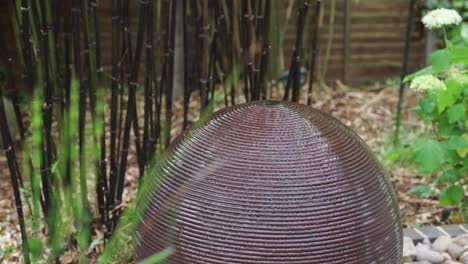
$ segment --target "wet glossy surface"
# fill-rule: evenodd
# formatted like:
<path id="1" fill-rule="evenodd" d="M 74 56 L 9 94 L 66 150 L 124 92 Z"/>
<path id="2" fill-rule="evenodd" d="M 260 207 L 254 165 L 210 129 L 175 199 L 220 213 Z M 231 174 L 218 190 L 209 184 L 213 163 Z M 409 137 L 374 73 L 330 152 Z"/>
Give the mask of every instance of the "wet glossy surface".
<path id="1" fill-rule="evenodd" d="M 137 260 L 147 257 L 173 245 L 176 251 L 168 263 L 393 263 L 400 263 L 402 242 L 398 213 L 398 205 L 388 177 L 363 141 L 336 119 L 306 106 L 289 103 L 267 102 L 254 102 L 240 105 L 217 112 L 201 127 L 192 129 L 173 143 L 170 156 L 148 178 L 147 185 L 154 191 L 144 197 L 150 202 L 141 217 L 141 221 L 135 236 L 139 240 L 136 252 Z"/>

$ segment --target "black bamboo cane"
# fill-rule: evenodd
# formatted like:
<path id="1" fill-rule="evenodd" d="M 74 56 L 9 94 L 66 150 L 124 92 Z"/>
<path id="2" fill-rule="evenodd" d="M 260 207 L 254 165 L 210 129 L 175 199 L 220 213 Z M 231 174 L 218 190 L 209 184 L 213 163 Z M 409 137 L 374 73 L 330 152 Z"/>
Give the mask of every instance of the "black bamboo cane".
<path id="1" fill-rule="evenodd" d="M 151 153 L 153 152 L 150 141 L 152 140 L 152 133 L 150 130 L 152 127 L 153 111 L 153 107 L 152 97 L 153 99 L 152 75 L 153 71 L 152 66 L 152 57 L 153 25 L 153 4 L 151 1 L 148 10 L 148 24 L 145 32 L 146 36 L 145 55 L 145 67 L 144 90 L 144 113 L 143 136 L 143 143 L 142 147 L 143 153 L 143 157 L 145 166 L 149 161 L 151 157 Z"/>
<path id="2" fill-rule="evenodd" d="M 119 90 L 119 65 L 118 58 L 121 54 L 119 51 L 121 46 L 120 21 L 121 21 L 119 9 L 121 5 L 121 0 L 117 1 L 113 1 L 112 4 L 112 54 L 111 61 L 112 59 L 111 82 L 111 99 L 110 106 L 111 110 L 110 123 L 110 161 L 109 184 L 109 191 L 107 195 L 106 206 L 106 211 L 109 212 L 109 210 L 115 206 L 114 201 L 116 183 L 116 179 L 118 175 L 117 137 L 118 106 Z M 111 230 L 111 226 L 109 221 L 106 222 L 108 230 Z"/>
<path id="3" fill-rule="evenodd" d="M 126 171 L 128 151 L 130 138 L 130 129 L 135 118 L 136 102 L 135 96 L 136 96 L 138 69 L 140 65 L 140 58 L 143 42 L 143 35 L 145 31 L 144 28 L 148 9 L 149 1 L 140 1 L 140 16 L 137 42 L 134 59 L 132 67 L 129 85 L 129 95 L 124 131 L 122 147 L 121 158 L 118 181 L 117 182 L 116 204 L 121 204 Z M 117 217 L 119 214 L 119 210 L 115 210 L 114 217 L 114 223 L 117 223 Z M 144 173 L 141 170 L 140 173 Z"/>
<path id="4" fill-rule="evenodd" d="M 307 99 L 307 105 L 311 106 L 312 102 L 313 82 L 314 81 L 315 71 L 317 52 L 318 41 L 319 21 L 320 12 L 321 4 L 321 0 L 316 0 L 314 19 L 314 24 L 312 28 L 312 42 L 311 57 L 310 61 L 309 78 L 308 90 Z"/>
<path id="5" fill-rule="evenodd" d="M 51 167 L 53 156 L 51 132 L 52 124 L 52 118 L 53 104 L 52 100 L 53 96 L 53 90 L 50 76 L 51 76 L 49 67 L 50 61 L 49 54 L 48 35 L 49 33 L 46 16 L 47 16 L 45 2 L 40 0 L 40 2 L 42 21 L 41 37 L 42 41 L 42 52 L 44 65 L 45 85 L 44 83 L 45 91 L 44 96 L 43 114 L 44 126 L 45 134 L 44 132 L 45 146 L 44 153 L 43 157 L 45 157 L 45 173 L 47 178 L 52 179 L 51 174 Z M 52 188 L 47 186 L 43 186 L 43 188 Z"/>
<path id="6" fill-rule="evenodd" d="M 296 40 L 294 50 L 291 59 L 289 72 L 283 100 L 288 100 L 290 88 L 292 91 L 292 101 L 296 102 L 299 100 L 300 90 L 300 62 L 301 58 L 300 55 L 300 51 L 302 40 L 304 24 L 305 19 L 307 11 L 307 5 L 304 5 L 299 8 L 298 14 L 298 18 L 296 34 Z"/>
<path id="7" fill-rule="evenodd" d="M 174 71 L 174 56 L 175 34 L 176 8 L 177 1 L 170 1 L 169 7 L 170 13 L 169 17 L 168 30 L 167 49 L 168 55 L 167 53 L 169 64 L 168 62 L 167 77 L 167 83 L 165 93 L 165 101 L 166 107 L 164 131 L 165 129 L 164 138 L 164 146 L 167 147 L 169 146 L 171 139 L 172 118 L 173 112 L 172 104 Z"/>
<path id="8" fill-rule="evenodd" d="M 28 0 L 22 0 L 21 5 L 21 18 L 22 20 L 20 29 L 22 41 L 21 40 L 22 47 L 22 51 L 26 68 L 26 76 L 28 87 L 32 92 L 34 86 L 34 75 L 32 59 L 30 40 L 29 36 L 30 32 L 29 27 L 29 14 L 30 8 Z"/>
<path id="9" fill-rule="evenodd" d="M 269 32 L 270 18 L 271 2 L 270 0 L 266 0 L 264 13 L 262 21 L 263 21 L 263 32 L 264 36 L 262 36 L 263 39 L 261 59 L 260 64 L 260 68 L 258 84 L 261 95 L 262 100 L 267 100 L 267 86 L 265 82 L 265 78 L 267 71 L 268 66 L 269 46 Z"/>
<path id="10" fill-rule="evenodd" d="M 214 101 L 214 86 L 215 81 L 214 79 L 215 74 L 216 52 L 216 48 L 218 32 L 217 34 L 216 30 L 213 34 L 212 42 L 210 46 L 209 56 L 208 71 L 208 84 L 209 89 L 208 98 L 208 103 L 213 103 Z"/>
<path id="11" fill-rule="evenodd" d="M 250 42 L 249 33 L 249 18 L 250 20 L 248 9 L 248 0 L 243 0 L 241 4 L 242 6 L 242 21 L 241 25 L 242 35 L 242 47 L 243 67 L 244 89 L 244 93 L 246 101 L 250 101 L 249 96 L 250 91 L 249 84 L 250 84 L 249 79 L 250 74 L 249 71 L 249 46 Z"/>
<path id="12" fill-rule="evenodd" d="M 401 115 L 403 102 L 403 98 L 405 85 L 403 82 L 403 80 L 406 74 L 408 61 L 410 44 L 414 13 L 415 0 L 410 0 L 409 5 L 409 10 L 407 23 L 407 27 L 405 41 L 404 53 L 403 57 L 402 68 L 400 79 L 399 98 L 397 107 L 396 122 L 395 131 L 393 141 L 395 145 L 399 143 L 399 131 L 401 123 Z"/>
<path id="13" fill-rule="evenodd" d="M 14 194 L 16 206 L 16 210 L 18 215 L 18 220 L 19 220 L 23 251 L 23 255 L 25 263 L 30 264 L 29 248 L 27 232 L 26 230 L 21 197 L 20 187 L 19 182 L 20 176 L 16 159 L 14 146 L 13 146 L 11 137 L 8 126 L 3 100 L 3 96 L 0 88 L 0 124 L 2 124 L 0 131 L 4 148 L 4 151 L 7 158 L 10 172 L 10 178 L 12 183 Z"/>
<path id="14" fill-rule="evenodd" d="M 183 12 L 182 10 L 183 16 L 182 20 L 183 34 L 183 43 L 184 65 L 184 78 L 183 83 L 184 87 L 183 94 L 183 121 L 182 128 L 184 132 L 187 127 L 188 121 L 188 114 L 190 99 L 190 94 L 188 84 L 188 53 L 187 55 L 188 49 L 188 40 L 187 27 L 186 22 L 187 24 L 186 16 L 187 18 L 187 2 L 188 1 L 184 0 L 182 1 L 183 7 Z"/>

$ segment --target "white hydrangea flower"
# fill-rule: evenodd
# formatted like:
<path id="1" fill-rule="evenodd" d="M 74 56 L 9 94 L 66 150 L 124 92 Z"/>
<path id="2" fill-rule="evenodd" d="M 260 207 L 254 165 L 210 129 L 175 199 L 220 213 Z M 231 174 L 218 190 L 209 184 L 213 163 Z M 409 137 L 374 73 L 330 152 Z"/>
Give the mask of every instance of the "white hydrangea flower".
<path id="1" fill-rule="evenodd" d="M 449 9 L 443 8 L 439 8 L 431 11 L 422 18 L 422 22 L 425 26 L 426 28 L 430 29 L 434 29 L 441 28 L 447 26 L 454 25 L 458 25 L 462 20 L 461 16 L 460 16 L 456 10 Z"/>
<path id="2" fill-rule="evenodd" d="M 410 88 L 415 91 L 424 92 L 428 92 L 440 90 L 446 90 L 446 86 L 444 82 L 440 80 L 436 77 L 432 75 L 421 75 L 423 76 L 416 77 L 411 83 Z"/>
<path id="3" fill-rule="evenodd" d="M 456 66 L 452 66 L 448 71 L 448 76 L 452 78 L 459 83 L 463 85 L 468 85 L 468 72 L 460 70 L 461 69 Z"/>

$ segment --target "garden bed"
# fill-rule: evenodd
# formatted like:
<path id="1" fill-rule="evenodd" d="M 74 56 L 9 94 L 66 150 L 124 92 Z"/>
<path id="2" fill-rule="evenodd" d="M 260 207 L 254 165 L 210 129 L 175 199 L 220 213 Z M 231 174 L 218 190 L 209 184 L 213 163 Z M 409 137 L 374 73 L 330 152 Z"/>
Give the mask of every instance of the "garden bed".
<path id="1" fill-rule="evenodd" d="M 399 200 L 403 226 L 417 226 L 431 224 L 440 224 L 445 220 L 440 217 L 448 212 L 439 207 L 437 199 L 415 197 L 408 194 L 408 190 L 421 183 L 426 183 L 424 178 L 416 173 L 415 169 L 403 161 L 391 161 L 385 158 L 393 150 L 392 139 L 398 91 L 396 87 L 377 84 L 366 87 L 350 88 L 338 82 L 332 87 L 327 87 L 318 93 L 314 107 L 330 114 L 352 128 L 364 139 L 384 165 L 390 174 Z M 0 156 L 0 263 L 16 263 L 21 255 L 19 239 L 20 235 L 11 185 L 9 177 L 9 173 L 5 158 Z M 420 124 L 416 116 L 408 110 L 417 104 L 417 96 L 409 91 L 405 96 L 404 115 L 402 125 L 402 137 L 406 140 L 416 137 L 413 132 Z M 129 166 L 126 176 L 128 180 L 124 193 L 125 201 L 129 202 L 134 196 L 138 175 L 134 149 L 130 149 Z M 182 104 L 180 100 L 176 100 L 174 104 L 175 110 L 173 135 L 179 134 L 182 120 Z M 191 113 L 197 113 L 198 104 L 192 103 L 189 107 L 193 108 Z M 69 256 L 69 261 L 73 260 L 73 255 L 65 254 L 64 257 Z M 142 118 L 142 109 L 139 109 L 140 118 Z M 138 100 L 143 100 L 143 96 L 139 95 Z"/>

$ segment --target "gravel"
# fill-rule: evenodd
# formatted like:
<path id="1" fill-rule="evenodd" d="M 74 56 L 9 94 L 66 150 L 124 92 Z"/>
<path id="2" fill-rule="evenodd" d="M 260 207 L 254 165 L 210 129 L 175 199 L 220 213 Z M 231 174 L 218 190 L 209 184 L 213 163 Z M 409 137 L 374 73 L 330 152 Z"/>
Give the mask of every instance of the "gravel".
<path id="1" fill-rule="evenodd" d="M 461 234 L 454 238 L 447 236 L 442 236 L 438 238 L 432 243 L 427 239 L 415 246 L 412 239 L 408 237 L 404 237 L 403 250 L 403 263 L 406 264 L 468 264 L 468 234 Z"/>

